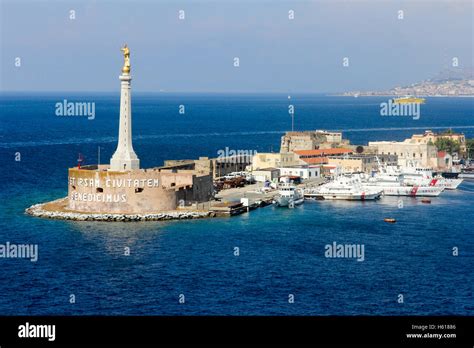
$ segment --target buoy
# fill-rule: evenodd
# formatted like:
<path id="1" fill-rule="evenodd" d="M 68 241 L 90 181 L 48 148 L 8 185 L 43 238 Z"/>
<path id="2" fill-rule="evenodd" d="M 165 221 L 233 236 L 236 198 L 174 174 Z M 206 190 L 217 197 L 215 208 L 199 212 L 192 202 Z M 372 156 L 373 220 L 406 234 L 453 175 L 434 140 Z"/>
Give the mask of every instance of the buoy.
<path id="1" fill-rule="evenodd" d="M 394 223 L 397 221 L 393 218 L 385 218 L 384 221 L 390 223 Z"/>
<path id="2" fill-rule="evenodd" d="M 423 203 L 430 204 L 431 202 L 431 200 L 429 199 L 422 199 L 421 202 Z"/>

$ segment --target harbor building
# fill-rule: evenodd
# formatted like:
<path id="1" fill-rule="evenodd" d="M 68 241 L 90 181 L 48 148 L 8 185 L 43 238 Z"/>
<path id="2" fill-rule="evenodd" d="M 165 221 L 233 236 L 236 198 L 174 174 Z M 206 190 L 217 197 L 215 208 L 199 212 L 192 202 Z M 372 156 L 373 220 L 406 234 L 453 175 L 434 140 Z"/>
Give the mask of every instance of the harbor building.
<path id="1" fill-rule="evenodd" d="M 452 168 L 453 164 L 453 156 L 452 156 L 448 153 L 445 151 L 438 151 L 438 159 L 437 168 L 443 170 L 447 170 Z"/>
<path id="2" fill-rule="evenodd" d="M 264 168 L 252 171 L 252 174 L 256 182 L 264 182 L 268 181 L 273 182 L 277 181 L 280 175 L 280 170 L 277 168 L 270 167 L 268 168 Z"/>
<path id="3" fill-rule="evenodd" d="M 296 131 L 286 132 L 286 134 L 282 136 L 281 143 L 280 152 L 289 152 L 301 150 L 326 149 L 350 145 L 349 144 L 349 140 L 342 138 L 342 132 L 331 132 L 323 130 L 316 130 L 314 131 Z"/>
<path id="4" fill-rule="evenodd" d="M 380 154 L 382 155 L 358 154 L 353 155 L 337 156 L 328 156 L 328 165 L 334 167 L 341 168 L 345 172 L 361 172 L 370 173 L 378 170 L 379 164 L 381 165 L 396 166 L 398 162 L 398 159 L 396 155 Z"/>
<path id="5" fill-rule="evenodd" d="M 209 175 L 214 179 L 220 178 L 233 172 L 241 172 L 246 170 L 252 163 L 252 156 L 246 155 L 237 155 L 233 156 L 213 158 L 203 157 L 199 157 L 199 159 L 171 160 L 166 160 L 164 163 L 164 167 L 171 168 L 177 168 L 197 171 L 197 173 Z"/>
<path id="6" fill-rule="evenodd" d="M 464 156 L 467 152 L 466 142 L 464 134 L 460 133 L 455 133 L 451 131 L 440 133 L 435 133 L 430 130 L 426 130 L 423 134 L 415 134 L 411 137 L 401 142 L 391 141 L 385 141 L 369 142 L 369 146 L 370 150 L 378 154 L 395 154 L 398 158 L 398 165 L 405 166 L 411 165 L 443 169 L 451 169 L 454 159 L 458 158 L 457 155 Z M 437 139 L 449 139 L 459 144 L 459 154 L 454 153 L 454 157 L 445 151 L 438 151 L 436 144 Z"/>
<path id="7" fill-rule="evenodd" d="M 293 152 L 280 152 L 278 153 L 258 153 L 253 156 L 251 169 L 255 170 L 272 167 L 275 168 L 293 166 L 306 165 L 306 162 L 300 160 L 299 156 Z"/>
<path id="8" fill-rule="evenodd" d="M 117 148 L 110 161 L 110 165 L 94 165 L 69 168 L 68 173 L 68 209 L 75 212 L 96 213 L 111 213 L 134 214 L 153 213 L 174 210 L 187 202 L 202 202 L 209 201 L 213 195 L 213 179 L 209 172 L 196 170 L 196 168 L 188 168 L 178 165 L 141 169 L 139 160 L 133 148 L 132 141 L 131 82 L 130 50 L 126 45 L 122 49 L 124 57 L 124 65 L 119 78 L 121 82 L 119 132 Z"/>
<path id="9" fill-rule="evenodd" d="M 316 159 L 324 159 L 330 156 L 340 156 L 352 154 L 354 151 L 349 148 L 329 148 L 325 149 L 301 150 L 297 150 L 293 152 L 299 157 L 299 159 L 309 164 L 313 164 L 319 161 Z M 324 162 L 327 163 L 327 161 Z"/>
<path id="10" fill-rule="evenodd" d="M 389 141 L 385 141 L 369 142 L 369 146 L 374 148 L 376 153 L 380 155 L 395 155 L 398 159 L 398 165 L 407 166 L 413 164 L 417 166 L 428 167 L 437 167 L 438 163 L 436 146 L 425 143 L 419 143 L 412 139 L 407 139 L 403 142 Z"/>
<path id="11" fill-rule="evenodd" d="M 321 176 L 321 166 L 316 165 L 318 166 L 295 167 L 283 167 L 279 168 L 280 174 L 280 176 L 296 176 L 303 180 L 308 180 L 317 178 Z"/>
<path id="12" fill-rule="evenodd" d="M 431 130 L 427 130 L 422 134 L 414 134 L 411 138 L 414 142 L 422 144 L 435 144 L 438 139 L 449 139 L 458 143 L 459 143 L 460 156 L 465 156 L 467 153 L 467 149 L 465 135 L 462 133 L 457 133 L 450 131 L 445 132 L 441 133 L 435 133 Z"/>

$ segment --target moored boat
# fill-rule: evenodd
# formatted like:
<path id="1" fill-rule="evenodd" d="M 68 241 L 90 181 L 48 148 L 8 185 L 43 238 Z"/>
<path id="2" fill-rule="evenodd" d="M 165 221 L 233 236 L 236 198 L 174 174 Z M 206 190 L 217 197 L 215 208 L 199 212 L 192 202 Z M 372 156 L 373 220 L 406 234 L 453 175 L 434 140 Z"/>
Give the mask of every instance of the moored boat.
<path id="1" fill-rule="evenodd" d="M 444 189 L 443 187 L 410 185 L 406 183 L 403 174 L 387 173 L 377 173 L 371 178 L 359 173 L 358 177 L 363 187 L 376 187 L 382 189 L 384 195 L 389 196 L 412 196 L 410 197 L 423 196 L 434 197 L 439 196 Z"/>
<path id="2" fill-rule="evenodd" d="M 279 194 L 274 198 L 274 202 L 277 206 L 282 207 L 287 207 L 292 208 L 296 205 L 302 204 L 304 201 L 304 197 L 303 190 L 298 188 L 292 183 L 283 182 L 279 184 Z"/>
<path id="3" fill-rule="evenodd" d="M 363 188 L 358 181 L 350 177 L 341 176 L 326 184 L 324 184 L 315 189 L 305 190 L 305 198 L 311 198 L 331 200 L 355 200 L 362 201 L 379 199 L 382 193 L 382 189 L 372 188 Z"/>

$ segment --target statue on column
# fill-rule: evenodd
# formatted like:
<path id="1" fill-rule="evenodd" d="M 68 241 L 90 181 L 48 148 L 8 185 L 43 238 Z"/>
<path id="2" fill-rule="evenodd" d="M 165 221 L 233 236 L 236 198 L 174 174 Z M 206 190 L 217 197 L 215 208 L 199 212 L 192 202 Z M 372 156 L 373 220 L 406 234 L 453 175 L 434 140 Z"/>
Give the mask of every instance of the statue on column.
<path id="1" fill-rule="evenodd" d="M 129 74 L 130 72 L 130 51 L 127 45 L 126 43 L 121 49 L 122 53 L 123 51 L 124 59 L 124 65 L 122 69 L 122 72 L 126 74 Z"/>

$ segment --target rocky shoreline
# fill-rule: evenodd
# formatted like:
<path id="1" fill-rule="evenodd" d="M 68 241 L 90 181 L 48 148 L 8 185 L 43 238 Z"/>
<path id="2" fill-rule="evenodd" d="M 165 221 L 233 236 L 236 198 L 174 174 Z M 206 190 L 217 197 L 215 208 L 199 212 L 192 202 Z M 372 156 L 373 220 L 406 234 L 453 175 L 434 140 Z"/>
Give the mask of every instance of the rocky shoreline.
<path id="1" fill-rule="evenodd" d="M 211 212 L 189 211 L 174 211 L 157 213 L 137 214 L 125 214 L 103 213 L 83 213 L 63 211 L 45 209 L 45 205 L 50 203 L 43 203 L 41 204 L 36 204 L 26 209 L 24 213 L 37 217 L 53 219 L 57 219 L 79 221 L 117 221 L 121 222 L 140 221 L 153 221 L 172 220 L 195 219 L 215 217 L 215 214 Z M 62 199 L 54 202 L 58 202 L 64 200 Z"/>

